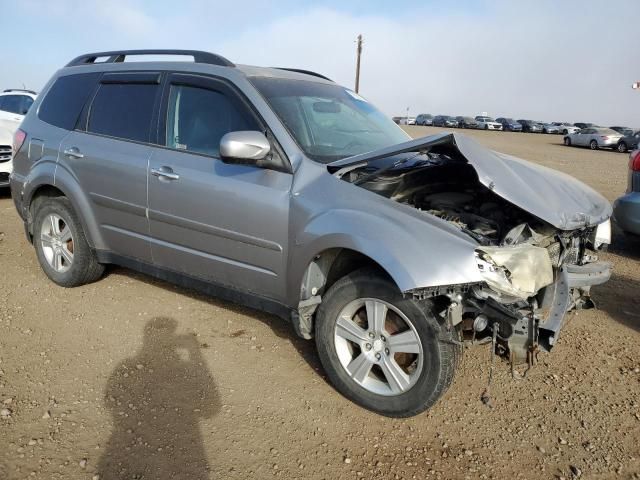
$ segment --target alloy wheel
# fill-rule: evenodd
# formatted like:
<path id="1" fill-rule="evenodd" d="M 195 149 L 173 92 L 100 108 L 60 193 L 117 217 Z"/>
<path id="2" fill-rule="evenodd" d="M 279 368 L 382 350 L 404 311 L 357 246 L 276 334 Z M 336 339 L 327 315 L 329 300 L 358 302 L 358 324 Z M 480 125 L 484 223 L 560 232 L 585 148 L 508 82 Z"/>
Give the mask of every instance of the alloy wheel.
<path id="1" fill-rule="evenodd" d="M 63 273 L 69 270 L 73 263 L 74 254 L 73 241 L 73 236 L 70 228 L 63 218 L 55 214 L 50 214 L 44 217 L 40 232 L 40 238 L 43 254 L 49 266 L 59 273 Z"/>
<path id="2" fill-rule="evenodd" d="M 334 341 L 336 352 L 342 366 L 350 377 L 359 385 L 368 391 L 379 395 L 392 396 L 403 394 L 412 388 L 422 372 L 424 355 L 421 341 L 415 328 L 407 316 L 394 306 L 382 300 L 373 298 L 361 298 L 351 302 L 343 308 L 337 319 L 334 332 Z"/>

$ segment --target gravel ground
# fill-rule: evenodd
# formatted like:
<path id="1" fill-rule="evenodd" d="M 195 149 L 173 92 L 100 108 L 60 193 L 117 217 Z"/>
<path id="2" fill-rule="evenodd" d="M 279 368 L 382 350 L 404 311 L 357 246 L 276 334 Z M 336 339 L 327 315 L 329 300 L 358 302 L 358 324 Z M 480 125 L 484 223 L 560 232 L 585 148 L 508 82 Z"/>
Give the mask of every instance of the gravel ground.
<path id="1" fill-rule="evenodd" d="M 616 265 L 611 282 L 593 290 L 599 309 L 571 314 L 558 344 L 523 381 L 512 380 L 506 364 L 498 361 L 493 386 L 493 410 L 479 402 L 488 375 L 489 351 L 487 345 L 468 349 L 453 386 L 433 409 L 412 419 L 394 420 L 371 414 L 341 397 L 325 380 L 312 343 L 299 340 L 288 326 L 276 318 L 196 294 L 119 268 L 111 268 L 101 282 L 74 289 L 64 289 L 51 284 L 41 272 L 7 192 L 0 197 L 0 479 L 107 479 L 304 478 L 317 479 L 532 478 L 640 478 L 640 301 L 640 242 L 615 234 L 611 250 L 602 256 Z M 612 200 L 625 189 L 627 157 L 619 153 L 562 147 L 560 136 L 483 132 L 470 132 L 486 145 L 572 174 Z M 408 126 L 412 136 L 426 135 L 439 129 Z"/>

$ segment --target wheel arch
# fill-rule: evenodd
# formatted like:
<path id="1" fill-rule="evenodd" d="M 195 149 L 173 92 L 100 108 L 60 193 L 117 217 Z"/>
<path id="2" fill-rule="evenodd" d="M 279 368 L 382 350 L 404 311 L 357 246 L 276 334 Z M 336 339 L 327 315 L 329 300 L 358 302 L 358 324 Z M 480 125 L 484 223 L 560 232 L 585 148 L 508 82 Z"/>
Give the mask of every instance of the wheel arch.
<path id="1" fill-rule="evenodd" d="M 388 269 L 369 255 L 352 247 L 329 247 L 315 253 L 306 264 L 302 278 L 297 282 L 296 297 L 295 301 L 297 305 L 293 320 L 294 327 L 299 336 L 306 339 L 312 338 L 315 311 L 320 304 L 322 297 L 327 290 L 340 279 L 357 270 L 367 267 L 379 273 L 380 276 L 389 280 L 400 290 L 398 283 Z"/>
<path id="2" fill-rule="evenodd" d="M 68 199 L 79 218 L 83 228 L 87 242 L 91 248 L 104 248 L 104 243 L 97 224 L 91 214 L 93 209 L 88 199 L 77 184 L 69 183 L 64 174 L 60 176 L 61 169 L 58 169 L 55 182 L 43 182 L 33 186 L 25 193 L 24 199 L 25 209 L 27 213 L 27 229 L 32 239 L 33 233 L 33 220 L 35 216 L 34 210 L 42 199 L 60 197 L 64 197 Z"/>

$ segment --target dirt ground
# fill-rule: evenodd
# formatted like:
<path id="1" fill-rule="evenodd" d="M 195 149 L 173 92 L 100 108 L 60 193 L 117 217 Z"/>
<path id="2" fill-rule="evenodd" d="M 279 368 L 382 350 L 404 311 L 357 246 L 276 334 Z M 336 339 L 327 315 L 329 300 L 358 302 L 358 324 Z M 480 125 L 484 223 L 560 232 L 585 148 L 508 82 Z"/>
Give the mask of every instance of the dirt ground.
<path id="1" fill-rule="evenodd" d="M 593 292 L 599 309 L 571 314 L 557 346 L 523 381 L 512 380 L 507 365 L 498 361 L 493 388 L 493 410 L 479 400 L 487 380 L 490 353 L 487 345 L 469 348 L 453 386 L 435 407 L 420 416 L 402 420 L 387 419 L 361 409 L 341 396 L 326 382 L 312 343 L 298 339 L 291 328 L 277 318 L 209 298 L 118 268 L 111 268 L 101 282 L 69 290 L 55 286 L 42 274 L 7 192 L 0 195 L 0 402 L 6 416 L 0 420 L 0 479 L 186 479 L 225 478 L 393 479 L 640 478 L 640 241 L 628 240 L 615 231 L 612 248 L 603 257 L 616 265 L 613 280 Z M 613 200 L 625 190 L 627 157 L 619 153 L 563 147 L 560 136 L 483 132 L 469 132 L 491 148 L 526 158 L 574 175 Z M 411 135 L 426 135 L 439 129 L 408 126 Z"/>

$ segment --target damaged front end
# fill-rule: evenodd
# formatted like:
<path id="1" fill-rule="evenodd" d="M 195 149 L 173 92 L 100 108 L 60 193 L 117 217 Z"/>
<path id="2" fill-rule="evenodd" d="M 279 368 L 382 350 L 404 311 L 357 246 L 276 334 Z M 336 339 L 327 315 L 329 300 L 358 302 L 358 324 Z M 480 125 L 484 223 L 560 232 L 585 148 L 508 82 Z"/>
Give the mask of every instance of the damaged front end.
<path id="1" fill-rule="evenodd" d="M 512 365 L 532 364 L 538 351 L 549 351 L 557 341 L 567 312 L 575 308 L 591 308 L 590 287 L 606 282 L 610 276 L 611 264 L 598 261 L 596 251 L 610 243 L 610 204 L 597 193 L 569 176 L 488 150 L 464 136 L 449 134 L 416 140 L 387 151 L 374 152 L 331 164 L 335 176 L 440 220 L 473 238 L 478 244 L 469 259 L 477 266 L 477 275 L 466 284 L 429 285 L 404 292 L 418 299 L 431 299 L 440 314 L 451 328 L 461 328 L 472 341 L 493 341 L 496 353 L 508 359 Z M 443 265 L 452 259 L 442 258 Z"/>

